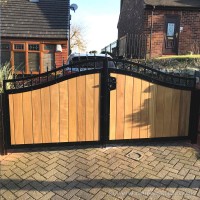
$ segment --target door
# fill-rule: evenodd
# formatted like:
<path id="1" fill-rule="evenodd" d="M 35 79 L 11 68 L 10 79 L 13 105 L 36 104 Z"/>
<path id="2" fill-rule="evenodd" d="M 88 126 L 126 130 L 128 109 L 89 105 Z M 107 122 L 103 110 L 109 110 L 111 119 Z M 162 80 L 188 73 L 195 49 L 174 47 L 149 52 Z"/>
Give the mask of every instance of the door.
<path id="1" fill-rule="evenodd" d="M 178 54 L 178 42 L 179 38 L 180 22 L 179 16 L 166 16 L 165 31 L 164 46 L 164 50 L 163 54 Z"/>

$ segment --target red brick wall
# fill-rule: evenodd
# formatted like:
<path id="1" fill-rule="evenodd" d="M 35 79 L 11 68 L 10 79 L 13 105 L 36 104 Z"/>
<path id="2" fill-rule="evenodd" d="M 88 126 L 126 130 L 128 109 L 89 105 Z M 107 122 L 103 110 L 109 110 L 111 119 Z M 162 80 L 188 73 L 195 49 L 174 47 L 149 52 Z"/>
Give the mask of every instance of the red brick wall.
<path id="1" fill-rule="evenodd" d="M 197 54 L 200 47 L 200 12 L 198 11 L 167 11 L 161 10 L 159 11 L 154 11 L 153 20 L 153 26 L 152 43 L 151 56 L 154 57 L 162 56 L 164 42 L 165 22 L 165 15 L 178 15 L 180 18 L 180 27 L 183 27 L 183 31 L 179 33 L 179 39 L 178 54 L 186 54 L 190 51 L 192 51 Z M 144 24 L 145 30 L 143 31 L 149 35 L 147 44 L 148 54 L 150 54 L 150 44 L 151 22 L 151 17 L 152 12 L 148 9 L 145 13 L 145 19 Z"/>
<path id="2" fill-rule="evenodd" d="M 63 60 L 65 64 L 66 64 L 68 56 L 68 45 L 66 44 L 67 45 L 62 45 L 62 52 L 56 52 L 55 55 L 55 59 L 56 67 L 61 67 L 63 64 Z"/>
<path id="3" fill-rule="evenodd" d="M 179 46 L 179 54 L 185 54 L 189 52 L 187 51 L 192 51 L 195 53 L 200 53 L 200 13 L 199 11 L 193 12 L 185 11 L 181 13 L 181 26 L 183 27 L 183 31 L 180 33 Z"/>
<path id="4" fill-rule="evenodd" d="M 118 38 L 120 38 L 126 35 L 126 34 L 137 33 L 141 33 L 143 29 L 144 8 L 144 2 L 141 0 L 123 0 L 118 23 Z"/>

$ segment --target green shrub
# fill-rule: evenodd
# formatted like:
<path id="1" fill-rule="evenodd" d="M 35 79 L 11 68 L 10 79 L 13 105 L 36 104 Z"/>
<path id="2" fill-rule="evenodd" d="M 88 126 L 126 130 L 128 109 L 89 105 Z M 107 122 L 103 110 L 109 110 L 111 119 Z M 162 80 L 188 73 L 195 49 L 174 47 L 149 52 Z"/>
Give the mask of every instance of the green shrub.
<path id="1" fill-rule="evenodd" d="M 4 65 L 0 66 L 0 93 L 3 93 L 3 80 L 6 79 L 12 79 L 13 77 L 13 72 L 11 68 L 9 63 L 5 63 Z M 8 89 L 10 87 L 9 84 L 7 85 Z"/>

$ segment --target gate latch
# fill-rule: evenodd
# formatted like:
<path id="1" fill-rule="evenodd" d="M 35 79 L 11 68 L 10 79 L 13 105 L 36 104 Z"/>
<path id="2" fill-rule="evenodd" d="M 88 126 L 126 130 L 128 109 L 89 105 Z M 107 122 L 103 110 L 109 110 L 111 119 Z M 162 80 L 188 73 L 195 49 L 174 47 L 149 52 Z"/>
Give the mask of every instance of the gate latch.
<path id="1" fill-rule="evenodd" d="M 114 77 L 109 77 L 108 86 L 110 91 L 111 90 L 115 90 L 116 88 L 116 78 Z"/>

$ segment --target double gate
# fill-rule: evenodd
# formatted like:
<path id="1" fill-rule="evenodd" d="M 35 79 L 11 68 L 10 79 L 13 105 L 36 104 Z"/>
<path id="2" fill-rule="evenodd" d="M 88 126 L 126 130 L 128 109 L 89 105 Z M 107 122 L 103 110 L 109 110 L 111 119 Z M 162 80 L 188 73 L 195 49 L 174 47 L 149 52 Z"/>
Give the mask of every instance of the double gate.
<path id="1" fill-rule="evenodd" d="M 195 105 L 195 99 L 192 94 L 195 88 L 195 79 L 176 76 L 164 73 L 140 64 L 122 60 L 111 60 L 105 58 L 103 59 L 95 59 L 64 66 L 42 74 L 34 75 L 27 77 L 4 81 L 4 90 L 6 94 L 6 100 L 5 113 L 6 115 L 5 126 L 7 141 L 7 148 L 15 146 L 60 143 L 86 143 L 88 142 L 104 144 L 113 141 L 152 138 L 187 137 L 192 131 L 192 127 L 191 123 L 193 114 L 191 114 L 192 104 Z"/>

